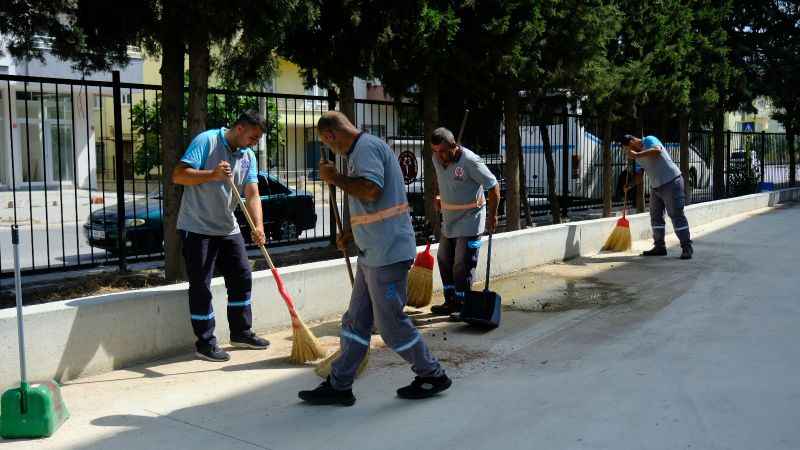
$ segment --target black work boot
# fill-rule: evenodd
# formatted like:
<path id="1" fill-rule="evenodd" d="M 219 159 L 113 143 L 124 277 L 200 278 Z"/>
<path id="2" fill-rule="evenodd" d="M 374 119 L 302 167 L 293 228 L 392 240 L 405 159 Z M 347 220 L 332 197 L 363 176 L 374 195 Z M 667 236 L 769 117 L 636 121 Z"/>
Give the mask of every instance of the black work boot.
<path id="1" fill-rule="evenodd" d="M 248 331 L 240 335 L 232 335 L 230 340 L 233 347 L 255 349 L 265 349 L 269 347 L 270 343 L 269 341 L 256 335 L 252 331 Z"/>
<path id="2" fill-rule="evenodd" d="M 656 246 L 649 250 L 642 252 L 642 256 L 665 256 L 667 255 L 667 251 L 665 247 Z"/>
<path id="3" fill-rule="evenodd" d="M 337 390 L 333 388 L 328 378 L 313 390 L 307 391 L 300 391 L 298 394 L 300 399 L 312 405 L 334 405 L 351 406 L 355 403 L 356 399 L 353 394 L 351 389 L 343 390 Z"/>
<path id="4" fill-rule="evenodd" d="M 397 396 L 406 399 L 422 399 L 431 397 L 449 388 L 452 384 L 452 380 L 444 374 L 439 377 L 423 377 L 417 376 L 410 385 L 401 388 L 397 390 Z"/>
<path id="5" fill-rule="evenodd" d="M 449 316 L 454 313 L 460 313 L 463 307 L 463 302 L 452 300 L 448 301 L 446 300 L 443 304 L 437 305 L 433 305 L 431 308 L 431 313 L 435 315 Z"/>
<path id="6" fill-rule="evenodd" d="M 215 345 L 216 346 L 197 348 L 196 351 L 195 356 L 201 359 L 214 362 L 224 362 L 230 360 L 230 355 L 219 347 Z"/>
<path id="7" fill-rule="evenodd" d="M 682 246 L 682 253 L 679 259 L 686 260 L 692 259 L 693 253 L 693 248 L 691 244 L 692 243 L 689 243 Z"/>

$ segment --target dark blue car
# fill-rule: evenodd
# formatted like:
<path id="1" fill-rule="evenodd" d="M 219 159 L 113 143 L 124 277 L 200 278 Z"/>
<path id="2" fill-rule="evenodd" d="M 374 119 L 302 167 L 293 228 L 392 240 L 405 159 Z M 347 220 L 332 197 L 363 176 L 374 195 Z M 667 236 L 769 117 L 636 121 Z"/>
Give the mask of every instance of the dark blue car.
<path id="1" fill-rule="evenodd" d="M 314 228 L 317 220 L 313 196 L 307 192 L 290 188 L 276 177 L 266 172 L 260 172 L 258 176 L 265 230 L 269 239 L 273 241 L 295 239 L 305 230 Z M 125 203 L 126 232 L 125 236 L 126 254 L 131 255 L 158 253 L 163 252 L 163 225 L 161 209 L 162 201 L 158 194 L 150 198 Z M 115 254 L 117 249 L 117 207 L 113 205 L 93 211 L 83 229 L 89 244 Z M 246 242 L 250 243 L 250 227 L 238 207 L 235 214 Z"/>

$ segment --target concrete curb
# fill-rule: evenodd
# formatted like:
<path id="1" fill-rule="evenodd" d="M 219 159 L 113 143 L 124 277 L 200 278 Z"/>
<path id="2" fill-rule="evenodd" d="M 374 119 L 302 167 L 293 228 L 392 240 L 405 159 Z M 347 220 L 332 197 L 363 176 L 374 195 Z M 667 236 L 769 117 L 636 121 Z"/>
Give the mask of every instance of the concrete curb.
<path id="1" fill-rule="evenodd" d="M 190 350 L 194 340 L 188 318 L 187 283 L 31 306 L 25 309 L 26 341 L 29 379 L 34 380 L 54 379 L 62 381 L 121 368 Z M 614 226 L 617 218 L 606 218 L 536 228 L 500 234 L 494 238 L 492 277 L 501 276 L 532 267 L 597 253 Z M 281 275 L 301 317 L 308 322 L 339 314 L 345 310 L 350 293 L 343 259 L 339 259 L 281 268 Z M 800 198 L 800 187 L 693 205 L 686 208 L 687 219 L 693 227 Z M 278 294 L 270 271 L 253 273 L 253 305 L 254 329 L 260 332 L 288 326 L 289 316 Z M 19 376 L 15 309 L 0 310 L 0 352 L 4 357 L 0 366 L 0 389 L 5 389 L 16 383 Z M 222 343 L 228 342 L 224 281 L 217 277 L 212 283 L 217 324 L 216 334 Z M 629 216 L 635 240 L 651 238 L 648 213 Z M 483 251 L 476 275 L 482 281 L 486 255 Z M 434 289 L 442 289 L 439 277 L 434 275 Z M 668 236 L 673 231 L 668 223 Z M 439 246 L 431 246 L 434 253 Z"/>

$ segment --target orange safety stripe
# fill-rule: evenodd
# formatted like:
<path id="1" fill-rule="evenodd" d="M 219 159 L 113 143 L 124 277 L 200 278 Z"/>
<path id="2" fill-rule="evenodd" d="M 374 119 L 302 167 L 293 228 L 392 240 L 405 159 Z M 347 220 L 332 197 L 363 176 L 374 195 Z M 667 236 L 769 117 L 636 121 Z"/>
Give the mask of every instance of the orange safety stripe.
<path id="1" fill-rule="evenodd" d="M 408 203 L 404 203 L 371 213 L 351 216 L 350 224 L 354 226 L 373 223 L 397 216 L 408 211 L 409 207 Z"/>
<path id="2" fill-rule="evenodd" d="M 466 210 L 470 209 L 479 208 L 483 206 L 486 202 L 484 197 L 481 193 L 475 202 L 464 204 L 453 204 L 447 203 L 440 199 L 441 205 L 442 210 L 448 210 L 452 211 L 457 210 Z"/>

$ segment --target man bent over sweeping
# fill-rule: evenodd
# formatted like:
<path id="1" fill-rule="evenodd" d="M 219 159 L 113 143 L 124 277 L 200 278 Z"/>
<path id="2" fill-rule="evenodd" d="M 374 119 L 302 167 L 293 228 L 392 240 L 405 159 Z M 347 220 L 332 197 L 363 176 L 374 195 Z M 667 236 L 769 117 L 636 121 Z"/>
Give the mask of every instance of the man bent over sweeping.
<path id="1" fill-rule="evenodd" d="M 664 211 L 668 214 L 672 221 L 674 230 L 682 248 L 680 259 L 692 259 L 693 250 L 688 221 L 684 213 L 685 197 L 684 180 L 679 168 L 675 164 L 660 141 L 655 136 L 648 136 L 642 139 L 629 135 L 625 135 L 622 140 L 622 145 L 627 151 L 629 158 L 637 162 L 648 174 L 651 180 L 650 212 L 652 232 L 654 240 L 654 247 L 650 250 L 643 252 L 642 256 L 667 256 L 665 241 L 665 228 Z"/>
<path id="2" fill-rule="evenodd" d="M 416 249 L 402 173 L 397 159 L 387 144 L 378 138 L 360 131 L 342 113 L 330 111 L 323 114 L 317 123 L 321 141 L 336 153 L 348 157 L 347 174 L 338 173 L 334 164 L 329 162 L 320 162 L 320 178 L 349 194 L 352 234 L 344 233 L 337 242 L 342 248 L 353 238 L 359 250 L 355 280 L 349 306 L 342 319 L 341 342 L 341 356 L 333 362 L 329 377 L 314 390 L 298 392 L 301 399 L 314 405 L 331 404 L 350 406 L 356 402 L 351 389 L 359 364 L 367 353 L 374 323 L 386 344 L 412 365 L 412 369 L 417 375 L 411 384 L 397 390 L 397 395 L 402 398 L 417 399 L 430 397 L 450 387 L 451 381 L 440 364 L 431 354 L 421 335 L 404 311 L 408 274 Z"/>

